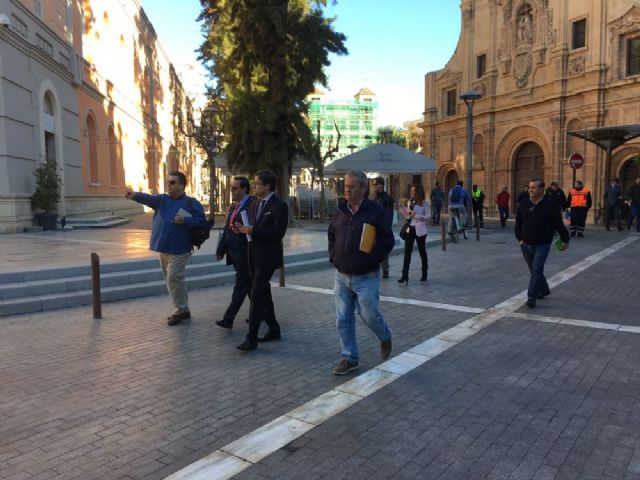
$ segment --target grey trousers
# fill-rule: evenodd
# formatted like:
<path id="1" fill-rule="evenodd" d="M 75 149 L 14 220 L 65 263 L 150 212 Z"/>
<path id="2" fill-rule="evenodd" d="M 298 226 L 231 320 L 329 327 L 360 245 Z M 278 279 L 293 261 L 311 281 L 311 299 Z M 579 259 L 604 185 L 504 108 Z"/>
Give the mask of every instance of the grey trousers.
<path id="1" fill-rule="evenodd" d="M 191 251 L 183 254 L 177 255 L 166 253 L 160 253 L 160 263 L 167 287 L 168 292 L 175 307 L 177 312 L 183 312 L 189 310 L 188 303 L 188 296 L 185 279 L 185 273 L 186 265 L 191 255 Z"/>

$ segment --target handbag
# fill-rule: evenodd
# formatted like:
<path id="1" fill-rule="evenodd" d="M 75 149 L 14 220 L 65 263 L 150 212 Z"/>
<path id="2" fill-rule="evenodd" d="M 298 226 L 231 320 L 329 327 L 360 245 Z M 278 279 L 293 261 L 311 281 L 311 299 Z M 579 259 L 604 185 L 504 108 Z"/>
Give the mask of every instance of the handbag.
<path id="1" fill-rule="evenodd" d="M 400 230 L 399 234 L 400 238 L 404 241 L 408 238 L 411 228 L 410 223 L 411 222 L 407 220 L 407 221 L 402 227 Z"/>

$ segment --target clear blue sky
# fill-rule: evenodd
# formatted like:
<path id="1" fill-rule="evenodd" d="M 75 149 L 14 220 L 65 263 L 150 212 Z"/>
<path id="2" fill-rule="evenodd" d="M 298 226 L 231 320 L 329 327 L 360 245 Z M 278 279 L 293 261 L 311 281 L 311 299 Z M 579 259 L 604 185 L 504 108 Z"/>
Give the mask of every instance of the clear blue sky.
<path id="1" fill-rule="evenodd" d="M 339 0 L 336 5 L 328 5 L 327 16 L 336 16 L 335 29 L 347 35 L 348 56 L 332 57 L 332 64 L 327 71 L 329 78 L 328 96 L 332 98 L 350 98 L 364 85 L 376 92 L 379 105 L 378 124 L 402 126 L 402 122 L 419 118 L 424 108 L 424 76 L 427 72 L 443 68 L 455 50 L 460 30 L 460 9 L 458 0 L 349 0 Z M 195 62 L 194 50 L 201 42 L 200 26 L 194 21 L 200 11 L 200 2 L 196 0 L 182 0 L 178 9 L 175 0 L 140 0 L 172 62 L 177 65 Z M 188 90 L 193 91 L 199 86 L 197 80 L 186 80 Z"/>

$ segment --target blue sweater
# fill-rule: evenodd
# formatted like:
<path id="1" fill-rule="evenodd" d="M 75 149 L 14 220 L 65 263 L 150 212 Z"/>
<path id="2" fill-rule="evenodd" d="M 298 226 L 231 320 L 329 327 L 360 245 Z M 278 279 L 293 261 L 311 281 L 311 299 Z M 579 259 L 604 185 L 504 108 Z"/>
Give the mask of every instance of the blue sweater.
<path id="1" fill-rule="evenodd" d="M 174 224 L 174 218 L 180 209 L 187 211 L 187 196 L 183 195 L 175 200 L 166 194 L 154 195 L 138 192 L 132 198 L 137 202 L 143 204 L 155 210 L 150 241 L 150 249 L 153 251 L 178 255 L 190 252 L 192 248 L 191 234 L 188 229 L 204 226 L 206 222 L 202 205 L 197 200 L 192 199 L 191 211 L 192 217 L 184 217 L 184 224 Z"/>

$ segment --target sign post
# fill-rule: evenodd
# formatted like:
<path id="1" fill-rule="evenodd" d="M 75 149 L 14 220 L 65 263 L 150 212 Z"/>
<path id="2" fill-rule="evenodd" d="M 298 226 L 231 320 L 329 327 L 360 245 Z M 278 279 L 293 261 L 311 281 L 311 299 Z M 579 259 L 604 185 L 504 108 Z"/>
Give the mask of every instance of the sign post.
<path id="1" fill-rule="evenodd" d="M 580 168 L 584 165 L 584 158 L 582 154 L 575 152 L 570 155 L 568 160 L 569 164 L 573 171 L 572 188 L 575 186 L 576 178 L 576 170 Z"/>

